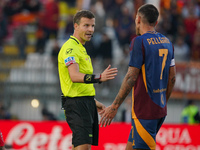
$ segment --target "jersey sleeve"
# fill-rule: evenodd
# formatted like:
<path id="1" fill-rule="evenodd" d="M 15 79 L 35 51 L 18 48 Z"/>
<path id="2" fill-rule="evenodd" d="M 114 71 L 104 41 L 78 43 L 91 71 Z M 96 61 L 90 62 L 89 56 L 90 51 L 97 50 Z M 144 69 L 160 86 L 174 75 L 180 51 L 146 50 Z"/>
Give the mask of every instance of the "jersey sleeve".
<path id="1" fill-rule="evenodd" d="M 64 63 L 67 67 L 72 64 L 77 63 L 79 63 L 79 58 L 76 52 L 76 48 L 67 48 L 64 53 L 63 55 Z"/>
<path id="2" fill-rule="evenodd" d="M 130 57 L 129 66 L 131 66 L 141 69 L 141 67 L 143 63 L 143 59 L 142 44 L 142 39 L 138 38 L 136 38 L 132 40 L 130 48 Z"/>

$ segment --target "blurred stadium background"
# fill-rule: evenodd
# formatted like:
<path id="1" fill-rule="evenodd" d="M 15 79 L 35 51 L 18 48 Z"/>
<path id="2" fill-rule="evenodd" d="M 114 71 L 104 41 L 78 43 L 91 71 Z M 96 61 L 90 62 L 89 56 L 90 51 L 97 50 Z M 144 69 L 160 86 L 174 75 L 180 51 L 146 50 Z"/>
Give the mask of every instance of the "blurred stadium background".
<path id="1" fill-rule="evenodd" d="M 119 89 L 128 66 L 129 56 L 129 51 L 128 47 L 132 38 L 135 37 L 134 24 L 135 13 L 138 7 L 145 3 L 154 3 L 160 12 L 159 24 L 156 29 L 173 41 L 175 49 L 175 56 L 177 67 L 177 81 L 175 89 L 171 98 L 168 104 L 168 114 L 165 123 L 180 123 L 180 115 L 188 99 L 193 99 L 198 107 L 200 107 L 200 18 L 200 0 L 0 0 L 0 93 L 1 119 L 22 120 L 64 120 L 63 112 L 61 109 L 60 97 L 61 93 L 59 83 L 57 67 L 57 55 L 61 46 L 73 32 L 72 23 L 72 16 L 77 10 L 86 9 L 93 11 L 96 16 L 96 30 L 92 41 L 86 44 L 87 49 L 92 58 L 94 67 L 94 72 L 101 72 L 110 62 L 113 67 L 117 67 L 119 71 L 117 78 L 112 81 L 98 85 L 96 83 L 96 98 L 102 102 L 107 106 L 111 104 L 115 97 Z M 121 121 L 121 116 L 122 108 L 127 107 L 123 103 L 114 121 Z"/>

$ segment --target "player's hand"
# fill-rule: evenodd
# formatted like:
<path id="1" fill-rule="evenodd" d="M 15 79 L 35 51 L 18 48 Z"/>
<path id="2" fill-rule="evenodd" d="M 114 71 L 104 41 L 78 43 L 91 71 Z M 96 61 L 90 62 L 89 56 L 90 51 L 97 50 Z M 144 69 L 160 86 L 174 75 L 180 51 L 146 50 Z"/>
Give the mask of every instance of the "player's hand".
<path id="1" fill-rule="evenodd" d="M 101 72 L 101 77 L 100 81 L 103 82 L 109 80 L 114 79 L 117 74 L 118 71 L 117 68 L 111 68 L 111 65 L 109 65 L 103 72 L 102 74 Z"/>
<path id="2" fill-rule="evenodd" d="M 119 109 L 115 108 L 113 107 L 115 106 L 111 105 L 110 106 L 106 108 L 99 113 L 101 116 L 100 123 L 102 128 L 103 126 L 106 127 L 108 125 L 110 125 L 113 119 L 117 113 L 117 110 Z"/>

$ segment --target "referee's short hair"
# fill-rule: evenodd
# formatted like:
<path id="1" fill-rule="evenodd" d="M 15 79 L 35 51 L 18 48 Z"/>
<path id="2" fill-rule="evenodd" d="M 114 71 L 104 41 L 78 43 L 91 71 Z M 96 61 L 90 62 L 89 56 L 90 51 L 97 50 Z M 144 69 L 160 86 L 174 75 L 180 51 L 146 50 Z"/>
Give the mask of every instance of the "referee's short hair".
<path id="1" fill-rule="evenodd" d="M 77 23 L 78 25 L 80 22 L 81 18 L 85 17 L 83 18 L 87 18 L 91 19 L 96 17 L 94 15 L 91 11 L 87 10 L 81 10 L 77 12 L 74 16 L 73 20 L 73 24 Z"/>
<path id="2" fill-rule="evenodd" d="M 146 5 L 142 5 L 138 10 L 138 13 L 142 15 L 143 21 L 145 23 L 147 23 L 152 26 L 155 26 L 159 15 L 159 13 L 157 9 L 154 5 L 150 4 L 144 4 Z"/>

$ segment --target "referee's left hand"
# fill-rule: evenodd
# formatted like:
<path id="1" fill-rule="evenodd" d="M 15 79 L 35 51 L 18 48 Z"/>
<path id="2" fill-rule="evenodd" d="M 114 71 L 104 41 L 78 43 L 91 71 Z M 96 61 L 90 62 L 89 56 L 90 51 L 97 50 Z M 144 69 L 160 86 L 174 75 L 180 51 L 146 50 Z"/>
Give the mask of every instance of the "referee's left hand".
<path id="1" fill-rule="evenodd" d="M 103 72 L 102 74 L 101 72 L 101 77 L 100 81 L 103 82 L 114 79 L 117 74 L 118 71 L 117 68 L 111 68 L 111 65 L 109 65 Z"/>
<path id="2" fill-rule="evenodd" d="M 108 125 L 110 125 L 113 119 L 117 113 L 117 111 L 118 109 L 113 107 L 113 105 L 110 105 L 110 106 L 106 108 L 99 113 L 101 116 L 100 123 L 102 128 L 103 126 L 106 127 Z"/>

